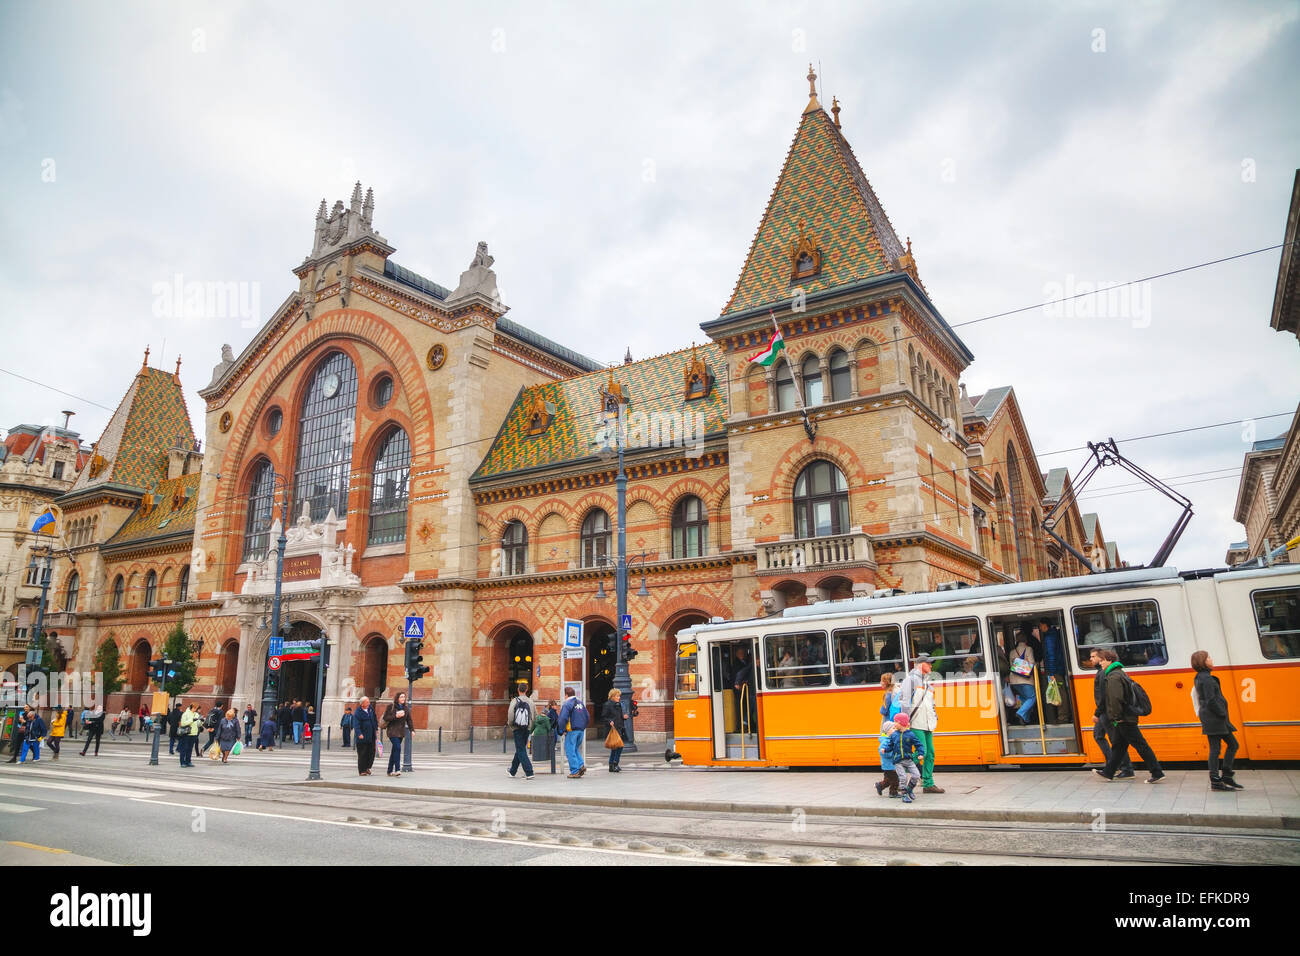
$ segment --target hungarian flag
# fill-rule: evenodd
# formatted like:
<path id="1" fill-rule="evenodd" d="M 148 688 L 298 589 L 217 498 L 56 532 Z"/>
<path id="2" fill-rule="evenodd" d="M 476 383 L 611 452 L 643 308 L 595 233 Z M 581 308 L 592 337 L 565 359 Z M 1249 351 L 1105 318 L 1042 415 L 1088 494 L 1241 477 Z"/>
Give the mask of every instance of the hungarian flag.
<path id="1" fill-rule="evenodd" d="M 775 331 L 765 350 L 749 358 L 749 363 L 756 363 L 766 367 L 771 367 L 775 362 L 779 354 L 784 348 L 784 340 L 776 321 L 773 317 Z"/>

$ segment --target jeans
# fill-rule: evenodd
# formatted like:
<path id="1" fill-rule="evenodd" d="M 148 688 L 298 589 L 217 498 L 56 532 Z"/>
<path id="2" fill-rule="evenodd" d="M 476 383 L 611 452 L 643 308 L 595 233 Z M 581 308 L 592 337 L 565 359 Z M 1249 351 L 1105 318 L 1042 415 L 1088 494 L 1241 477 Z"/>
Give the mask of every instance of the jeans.
<path id="1" fill-rule="evenodd" d="M 252 723 L 245 723 L 245 729 L 244 742 L 246 748 L 252 745 Z"/>
<path id="2" fill-rule="evenodd" d="M 1222 777 L 1232 778 L 1234 774 L 1233 762 L 1238 749 L 1238 743 L 1234 735 L 1230 733 L 1222 735 L 1208 735 L 1209 751 L 1209 772 L 1212 779 L 1220 779 L 1220 745 L 1226 743 L 1227 749 L 1223 756 L 1222 771 Z"/>
<path id="3" fill-rule="evenodd" d="M 168 754 L 171 755 L 175 754 L 178 741 L 178 737 L 174 735 L 169 735 L 169 749 Z"/>
<path id="4" fill-rule="evenodd" d="M 346 728 L 342 728 L 342 746 L 347 749 L 350 745 L 351 728 L 344 727 Z"/>
<path id="5" fill-rule="evenodd" d="M 97 755 L 99 751 L 102 734 L 102 723 L 95 723 L 88 726 L 86 741 L 80 754 L 85 755 L 93 740 L 95 754 Z"/>
<path id="6" fill-rule="evenodd" d="M 293 721 L 293 737 L 294 743 L 299 743 L 302 738 L 304 723 L 300 721 Z"/>
<path id="7" fill-rule="evenodd" d="M 40 738 L 33 739 L 24 739 L 22 743 L 19 763 L 25 762 L 29 749 L 33 754 L 33 760 L 37 762 L 40 758 Z"/>
<path id="8" fill-rule="evenodd" d="M 192 735 L 186 735 L 178 738 L 180 751 L 179 752 L 179 762 L 181 766 L 192 766 L 192 756 L 196 737 Z"/>
<path id="9" fill-rule="evenodd" d="M 1010 684 L 1013 693 L 1023 702 L 1016 712 L 1022 721 L 1027 721 L 1029 712 L 1033 710 L 1036 700 L 1035 688 L 1031 685 L 1025 684 Z"/>
<path id="10" fill-rule="evenodd" d="M 388 773 L 401 772 L 402 761 L 401 757 L 404 738 L 400 738 L 389 737 L 390 743 L 390 754 L 388 762 Z"/>
<path id="11" fill-rule="evenodd" d="M 1104 762 L 1109 763 L 1112 753 L 1112 747 L 1108 740 L 1104 714 L 1094 718 L 1094 738 L 1102 753 Z M 1130 757 L 1125 749 L 1122 759 L 1118 766 L 1118 772 L 1124 774 L 1134 773 Z"/>
<path id="12" fill-rule="evenodd" d="M 61 738 L 57 736 L 52 736 L 48 738 L 48 744 L 50 749 L 57 758 L 60 753 L 61 747 Z M 1233 751 L 1235 754 L 1235 746 Z"/>
<path id="13" fill-rule="evenodd" d="M 530 777 L 534 776 L 534 769 L 527 752 L 528 732 L 526 728 L 517 727 L 513 728 L 515 752 L 508 772 L 514 777 L 521 764 L 524 770 L 525 776 Z"/>
<path id="14" fill-rule="evenodd" d="M 621 747 L 609 750 L 609 766 L 611 770 L 618 769 L 619 761 L 624 748 Z"/>
<path id="15" fill-rule="evenodd" d="M 585 729 L 583 730 L 571 730 L 564 734 L 564 745 L 570 775 L 586 766 L 581 753 L 585 737 Z"/>
<path id="16" fill-rule="evenodd" d="M 1132 746 L 1143 759 L 1145 768 L 1154 778 L 1162 777 L 1164 773 L 1154 753 L 1145 739 L 1136 723 L 1121 723 L 1113 726 L 1112 731 L 1115 735 L 1115 746 L 1111 756 L 1102 772 L 1104 776 L 1113 777 L 1121 759 L 1127 756 L 1128 747 Z"/>

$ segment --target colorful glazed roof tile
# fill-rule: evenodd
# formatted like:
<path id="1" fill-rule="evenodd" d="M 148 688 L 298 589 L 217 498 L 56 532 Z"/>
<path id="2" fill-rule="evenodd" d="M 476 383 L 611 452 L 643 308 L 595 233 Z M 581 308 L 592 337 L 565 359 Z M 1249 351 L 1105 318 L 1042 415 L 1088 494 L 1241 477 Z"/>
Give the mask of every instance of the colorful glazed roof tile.
<path id="1" fill-rule="evenodd" d="M 195 525 L 200 475 L 196 472 L 171 479 L 163 478 L 151 490 L 153 497 L 152 505 L 146 512 L 143 501 L 117 532 L 106 542 L 106 546 L 140 542 L 180 534 L 190 537 Z"/>
<path id="2" fill-rule="evenodd" d="M 725 315 L 785 300 L 796 286 L 810 294 L 896 271 L 895 262 L 906 253 L 845 137 L 815 99 L 805 112 L 763 216 L 731 298 L 721 313 Z M 792 248 L 800 239 L 801 222 L 805 235 L 813 239 L 821 254 L 820 272 L 808 278 L 792 280 Z"/>
<path id="3" fill-rule="evenodd" d="M 601 392 L 610 377 L 607 369 L 521 390 L 489 451 L 471 479 L 478 482 L 532 469 L 564 465 L 595 456 L 600 425 Z M 694 347 L 699 359 L 708 365 L 715 382 L 706 397 L 687 401 L 684 373 L 693 356 L 690 348 L 613 368 L 613 379 L 629 392 L 629 429 L 634 451 L 636 438 L 647 429 L 637 430 L 637 424 L 658 414 L 679 423 L 688 412 L 703 415 L 705 435 L 723 431 L 728 416 L 726 366 L 720 346 L 713 343 Z M 542 434 L 529 435 L 530 413 L 539 395 L 552 418 Z M 680 457 L 681 450 L 670 450 L 664 457 Z"/>
<path id="4" fill-rule="evenodd" d="M 75 493 L 102 483 L 124 486 L 146 492 L 168 476 L 168 450 L 177 446 L 192 451 L 196 446 L 195 437 L 179 379 L 175 374 L 146 366 L 140 369 L 97 443 L 90 465 L 82 471 L 69 493 Z M 95 457 L 102 460 L 97 468 Z"/>

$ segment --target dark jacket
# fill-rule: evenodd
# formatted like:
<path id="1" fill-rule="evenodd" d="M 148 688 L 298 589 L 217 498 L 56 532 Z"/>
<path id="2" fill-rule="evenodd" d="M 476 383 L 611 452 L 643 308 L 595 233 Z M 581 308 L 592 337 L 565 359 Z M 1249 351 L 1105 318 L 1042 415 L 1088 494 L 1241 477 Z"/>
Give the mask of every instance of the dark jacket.
<path id="1" fill-rule="evenodd" d="M 621 704 L 607 699 L 602 708 L 601 718 L 605 725 L 607 734 L 611 727 L 618 732 L 620 736 L 625 737 L 625 727 Z"/>
<path id="2" fill-rule="evenodd" d="M 1094 719 L 1104 719 L 1106 713 L 1105 694 L 1106 681 L 1105 680 L 1105 668 L 1101 667 L 1096 670 L 1094 681 L 1094 696 L 1095 704 Z"/>
<path id="3" fill-rule="evenodd" d="M 169 738 L 173 738 L 177 737 L 182 713 L 182 707 L 175 706 L 167 713 L 166 720 Z"/>
<path id="4" fill-rule="evenodd" d="M 1228 704 L 1222 692 L 1219 680 L 1208 671 L 1198 671 L 1195 676 L 1194 689 L 1198 699 L 1199 709 L 1198 715 L 1201 722 L 1203 735 L 1227 735 L 1237 730 L 1228 719 Z"/>
<path id="5" fill-rule="evenodd" d="M 30 740 L 41 740 L 48 732 L 48 728 L 45 722 L 39 713 L 35 713 L 27 725 L 27 738 Z"/>
<path id="6" fill-rule="evenodd" d="M 265 721 L 262 724 L 258 740 L 258 746 L 263 747 L 274 747 L 278 730 L 279 729 L 273 715 Z"/>
<path id="7" fill-rule="evenodd" d="M 228 751 L 243 735 L 239 721 L 234 718 L 223 718 L 217 729 L 217 741 L 223 751 Z"/>
<path id="8" fill-rule="evenodd" d="M 306 709 L 300 706 L 292 708 L 292 721 L 296 723 L 303 723 L 306 719 Z"/>
<path id="9" fill-rule="evenodd" d="M 354 731 L 356 740 L 368 743 L 373 743 L 377 740 L 378 724 L 373 705 L 368 709 L 358 708 L 353 712 L 354 720 Z"/>
<path id="10" fill-rule="evenodd" d="M 341 716 L 340 727 L 343 729 L 348 730 L 352 728 L 353 724 L 353 714 L 351 711 L 347 711 Z"/>
<path id="11" fill-rule="evenodd" d="M 401 718 L 394 717 L 398 708 L 396 702 L 389 704 L 383 716 L 383 726 L 389 739 L 398 739 L 405 738 L 409 732 L 414 730 L 411 710 L 409 701 L 400 708 L 404 712 Z"/>
<path id="12" fill-rule="evenodd" d="M 251 732 L 252 727 L 257 723 L 257 716 L 256 711 L 247 708 L 242 715 L 242 722 L 247 725 L 249 732 Z"/>
<path id="13" fill-rule="evenodd" d="M 1117 661 L 1109 663 L 1104 670 L 1105 688 L 1105 703 L 1107 726 L 1113 726 L 1118 723 L 1137 724 L 1138 718 L 1128 712 L 1125 706 L 1126 696 L 1126 683 L 1130 679 L 1124 672 L 1121 664 Z"/>

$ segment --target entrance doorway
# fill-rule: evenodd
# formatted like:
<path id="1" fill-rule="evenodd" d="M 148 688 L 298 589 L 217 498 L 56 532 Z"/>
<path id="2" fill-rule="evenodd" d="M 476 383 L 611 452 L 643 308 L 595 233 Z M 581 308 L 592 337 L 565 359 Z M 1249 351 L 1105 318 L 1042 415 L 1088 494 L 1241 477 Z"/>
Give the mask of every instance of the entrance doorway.
<path id="1" fill-rule="evenodd" d="M 584 628 L 587 657 L 588 689 L 587 707 L 590 713 L 599 713 L 614 684 L 616 660 L 615 629 L 603 620 L 587 621 Z"/>
<path id="2" fill-rule="evenodd" d="M 717 642 L 710 645 L 710 678 L 714 757 L 719 760 L 753 760 L 761 758 L 761 739 L 759 734 L 757 640 L 752 638 Z"/>
<path id="3" fill-rule="evenodd" d="M 311 659 L 286 661 L 282 664 L 279 682 L 279 703 L 298 700 L 315 705 L 320 704 L 316 699 L 316 686 L 319 656 Z M 317 640 L 322 637 L 322 630 L 309 622 L 301 621 L 293 624 L 285 643 Z"/>
<path id="4" fill-rule="evenodd" d="M 998 691 L 1004 755 L 1032 755 L 1082 754 L 1075 711 L 1075 702 L 1069 677 L 1070 665 L 1061 611 L 1049 610 L 1031 613 L 990 617 L 988 621 L 998 668 Z"/>

